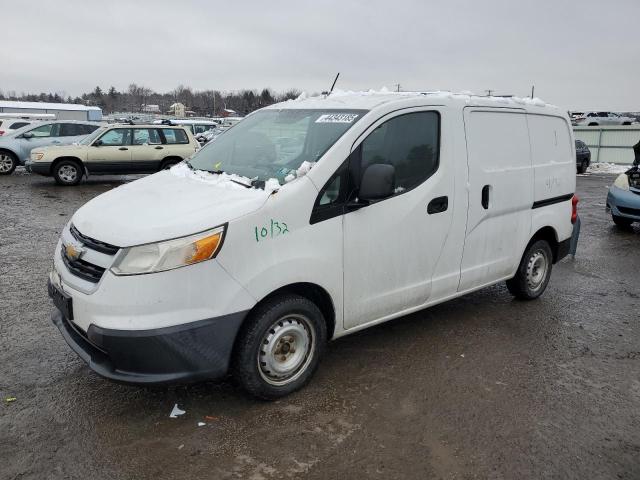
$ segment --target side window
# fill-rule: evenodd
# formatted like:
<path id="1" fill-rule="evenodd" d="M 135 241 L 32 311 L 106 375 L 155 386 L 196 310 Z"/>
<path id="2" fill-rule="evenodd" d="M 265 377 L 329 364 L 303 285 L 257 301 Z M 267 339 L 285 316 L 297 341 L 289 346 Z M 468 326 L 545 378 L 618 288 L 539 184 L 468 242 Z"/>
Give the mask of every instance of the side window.
<path id="1" fill-rule="evenodd" d="M 321 206 L 329 205 L 334 204 L 338 200 L 340 192 L 341 182 L 341 176 L 335 176 L 321 193 L 318 203 Z"/>
<path id="2" fill-rule="evenodd" d="M 83 133 L 88 135 L 88 134 L 92 133 L 100 127 L 96 125 L 83 125 Z"/>
<path id="3" fill-rule="evenodd" d="M 31 130 L 30 131 L 33 135 L 33 137 L 41 138 L 55 136 L 53 135 L 52 134 L 52 130 L 53 124 L 45 124 L 47 125 L 42 125 Z"/>
<path id="4" fill-rule="evenodd" d="M 312 224 L 344 214 L 344 205 L 346 200 L 348 188 L 348 166 L 349 162 L 347 159 L 338 169 L 321 190 L 316 200 L 310 219 L 310 224 Z"/>
<path id="5" fill-rule="evenodd" d="M 131 129 L 121 128 L 113 129 L 108 131 L 100 137 L 101 142 L 102 140 L 102 145 L 107 146 L 121 146 L 130 144 L 130 135 Z"/>
<path id="6" fill-rule="evenodd" d="M 367 167 L 374 164 L 388 164 L 394 166 L 396 177 L 395 193 L 398 194 L 416 187 L 432 175 L 438 169 L 439 152 L 440 118 L 438 112 L 431 111 L 405 114 L 391 119 L 377 127 L 361 144 L 360 177 Z"/>
<path id="7" fill-rule="evenodd" d="M 161 142 L 158 133 L 156 129 L 133 129 L 133 145 L 154 144 L 160 144 Z"/>
<path id="8" fill-rule="evenodd" d="M 189 140 L 186 133 L 183 129 L 162 129 L 165 139 L 167 144 L 188 144 Z"/>
<path id="9" fill-rule="evenodd" d="M 9 126 L 10 129 L 14 129 L 15 130 L 23 127 L 29 125 L 29 122 L 15 122 Z"/>
<path id="10" fill-rule="evenodd" d="M 60 136 L 64 137 L 69 136 L 78 136 L 83 134 L 82 131 L 81 125 L 77 124 L 67 123 L 63 123 L 65 124 L 61 124 Z"/>

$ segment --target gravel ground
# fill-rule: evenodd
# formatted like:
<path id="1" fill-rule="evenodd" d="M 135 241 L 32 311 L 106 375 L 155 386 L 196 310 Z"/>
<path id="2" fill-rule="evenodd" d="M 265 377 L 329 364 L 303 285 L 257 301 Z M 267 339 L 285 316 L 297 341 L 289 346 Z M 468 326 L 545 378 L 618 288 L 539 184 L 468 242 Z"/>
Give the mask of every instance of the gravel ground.
<path id="1" fill-rule="evenodd" d="M 307 388 L 285 399 L 267 404 L 249 398 L 229 384 L 204 384 L 173 388 L 144 388 L 119 385 L 99 378 L 71 351 L 49 319 L 52 306 L 46 294 L 46 280 L 58 234 L 75 209 L 94 196 L 120 184 L 122 177 L 95 178 L 75 188 L 58 188 L 50 179 L 20 173 L 0 179 L 0 432 L 0 479 L 58 479 L 291 478 L 594 479 L 640 479 L 640 328 L 637 321 L 640 292 L 640 227 L 627 231 L 616 228 L 604 211 L 605 187 L 614 181 L 611 175 L 585 175 L 578 178 L 582 232 L 577 258 L 556 264 L 547 292 L 537 302 L 514 302 L 502 284 L 333 342 L 315 378 Z M 176 402 L 187 414 L 172 420 L 168 415 Z"/>

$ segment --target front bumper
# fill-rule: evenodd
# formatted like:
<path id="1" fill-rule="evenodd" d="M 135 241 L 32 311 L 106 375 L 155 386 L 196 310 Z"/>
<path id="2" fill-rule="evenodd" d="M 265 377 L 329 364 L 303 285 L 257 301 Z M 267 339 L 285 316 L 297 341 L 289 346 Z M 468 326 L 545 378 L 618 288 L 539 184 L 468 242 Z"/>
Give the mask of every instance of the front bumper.
<path id="1" fill-rule="evenodd" d="M 42 175 L 49 176 L 51 169 L 51 162 L 35 162 L 29 159 L 25 163 L 25 168 L 28 172 L 35 173 Z"/>
<path id="2" fill-rule="evenodd" d="M 168 384 L 220 379 L 227 374 L 233 346 L 237 333 L 247 312 L 239 312 L 223 316 L 180 325 L 149 330 L 118 330 L 106 329 L 91 325 L 86 333 L 77 327 L 56 308 L 52 313 L 51 318 L 70 347 L 98 374 L 113 381 L 136 384 Z M 49 292 L 53 286 L 49 285 Z"/>
<path id="3" fill-rule="evenodd" d="M 609 190 L 607 197 L 606 208 L 615 216 L 627 218 L 634 221 L 640 221 L 640 191 L 636 190 L 623 190 L 614 186 L 612 186 Z"/>

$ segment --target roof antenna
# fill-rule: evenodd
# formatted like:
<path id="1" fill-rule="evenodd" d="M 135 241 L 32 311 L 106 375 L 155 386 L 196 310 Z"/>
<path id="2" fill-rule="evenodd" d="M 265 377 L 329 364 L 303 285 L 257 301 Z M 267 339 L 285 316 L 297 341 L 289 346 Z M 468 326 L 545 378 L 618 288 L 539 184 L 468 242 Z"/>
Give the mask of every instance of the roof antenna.
<path id="1" fill-rule="evenodd" d="M 328 96 L 331 94 L 336 84 L 339 77 L 340 73 L 338 72 L 335 78 L 331 87 L 330 91 L 326 92 L 322 92 L 323 95 Z"/>

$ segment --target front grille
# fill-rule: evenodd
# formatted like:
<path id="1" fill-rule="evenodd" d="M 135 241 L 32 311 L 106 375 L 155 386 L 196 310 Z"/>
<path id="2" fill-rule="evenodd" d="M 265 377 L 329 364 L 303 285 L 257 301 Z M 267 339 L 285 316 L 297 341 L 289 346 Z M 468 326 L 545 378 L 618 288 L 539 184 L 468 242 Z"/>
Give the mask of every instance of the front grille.
<path id="1" fill-rule="evenodd" d="M 91 238 L 84 235 L 80 233 L 74 225 L 71 225 L 70 232 L 74 238 L 86 246 L 96 251 L 109 255 L 114 255 L 119 251 L 119 247 L 97 240 Z"/>
<path id="2" fill-rule="evenodd" d="M 71 273 L 83 279 L 93 283 L 98 283 L 100 280 L 106 269 L 82 260 L 83 259 L 72 260 L 68 258 L 63 247 L 61 254 L 64 264 Z"/>
<path id="3" fill-rule="evenodd" d="M 636 216 L 640 217 L 640 209 L 630 208 L 626 207 L 618 206 L 618 210 L 622 213 L 628 215 Z"/>

